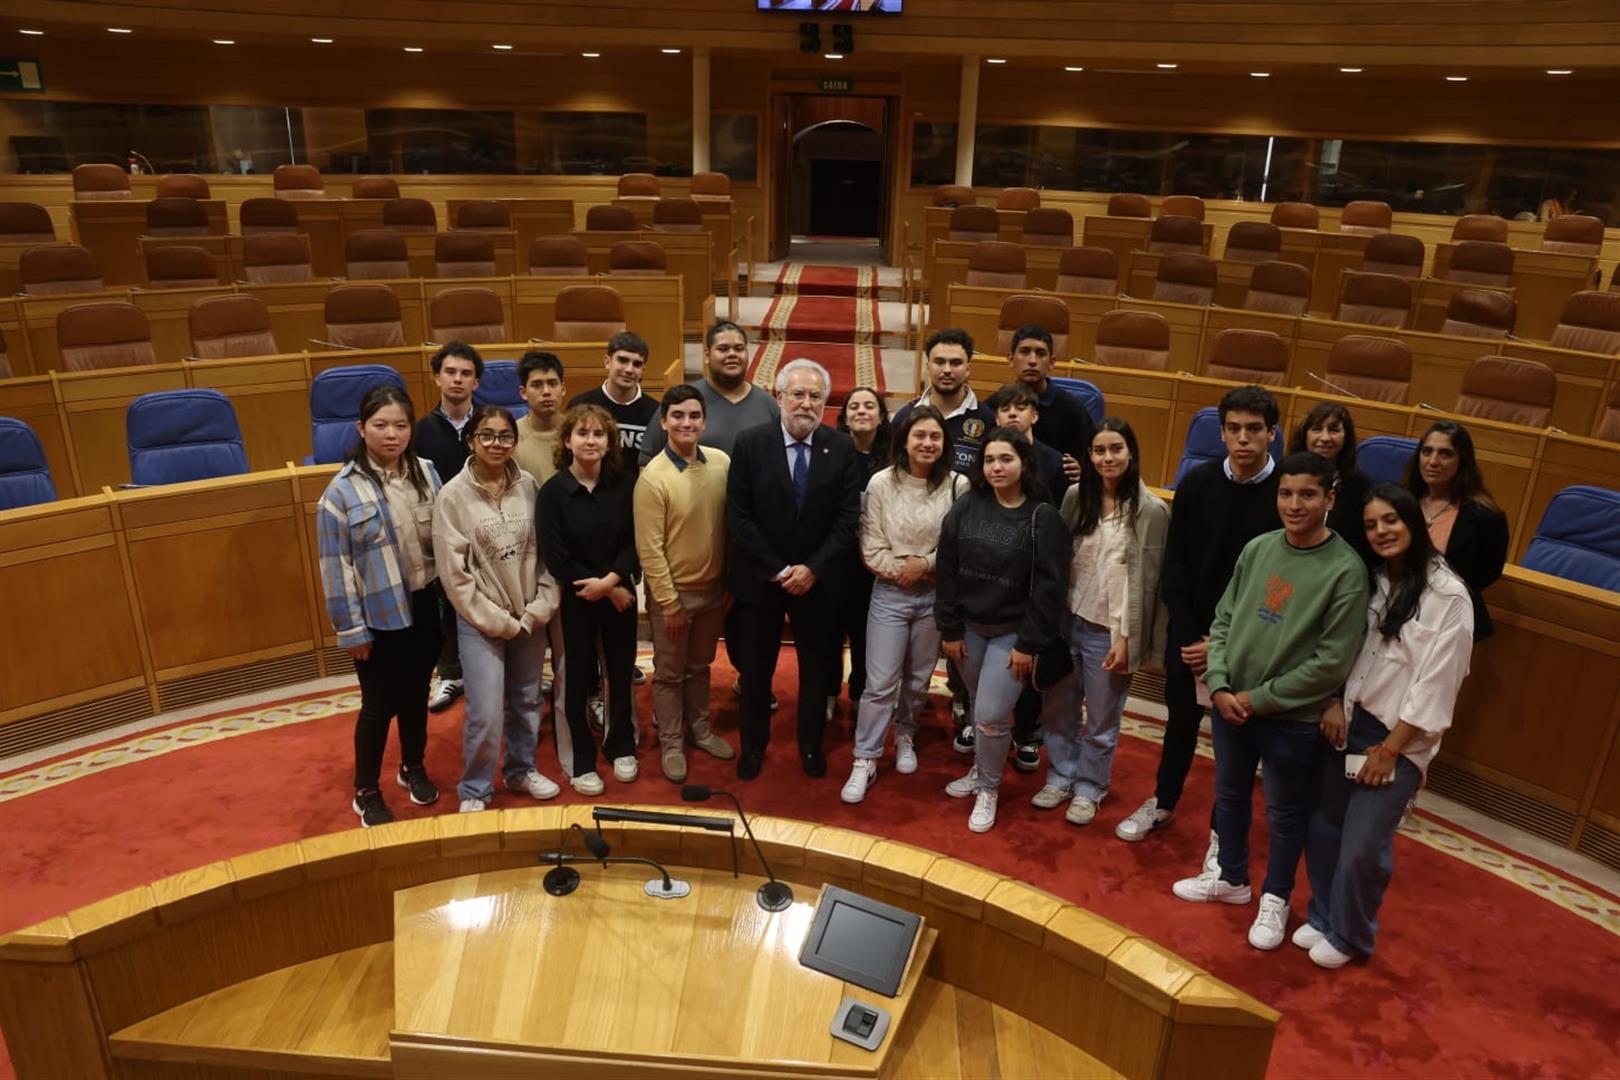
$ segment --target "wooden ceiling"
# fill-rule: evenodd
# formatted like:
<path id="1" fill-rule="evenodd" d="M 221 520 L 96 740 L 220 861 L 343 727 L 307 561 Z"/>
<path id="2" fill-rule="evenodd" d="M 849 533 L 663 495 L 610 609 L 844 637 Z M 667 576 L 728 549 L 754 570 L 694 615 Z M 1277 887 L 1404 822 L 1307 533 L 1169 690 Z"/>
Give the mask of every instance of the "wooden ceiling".
<path id="1" fill-rule="evenodd" d="M 1354 66 L 1395 76 L 1461 69 L 1478 78 L 1541 76 L 1547 68 L 1574 68 L 1580 76 L 1620 73 L 1620 2 L 1611 0 L 908 0 L 902 16 L 849 16 L 862 57 L 893 56 L 953 63 L 964 53 L 1128 70 L 1175 62 L 1186 72 L 1309 71 Z M 13 10 L 0 17 L 4 37 L 24 28 L 77 37 L 107 34 L 107 27 L 130 28 L 129 41 L 234 39 L 239 45 L 284 46 L 330 36 L 333 50 L 413 46 L 476 56 L 499 42 L 536 57 L 593 48 L 710 46 L 725 51 L 796 53 L 801 13 L 758 13 L 750 0 L 578 0 L 568 3 L 521 0 L 398 0 L 384 5 L 337 0 L 30 0 L 25 14 Z M 835 16 L 818 16 L 826 47 Z"/>

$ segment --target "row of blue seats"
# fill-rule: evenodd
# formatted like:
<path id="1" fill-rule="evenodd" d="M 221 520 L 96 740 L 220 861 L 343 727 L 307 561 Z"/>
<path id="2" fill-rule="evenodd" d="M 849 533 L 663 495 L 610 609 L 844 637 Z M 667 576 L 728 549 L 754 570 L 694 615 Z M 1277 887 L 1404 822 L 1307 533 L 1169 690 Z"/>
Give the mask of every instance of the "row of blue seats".
<path id="1" fill-rule="evenodd" d="M 131 402 L 125 419 L 133 483 L 142 487 L 247 473 L 249 466 L 237 417 L 228 399 L 216 390 L 192 389 L 145 394 Z M 1579 484 L 1562 490 L 1549 504 L 1523 562 L 1526 568 L 1620 592 L 1620 493 Z M 322 371 L 312 382 L 310 399 L 314 453 L 305 463 L 330 464 L 343 460 L 358 440 L 356 424 L 362 399 L 373 386 L 386 382 L 406 389 L 398 371 L 382 365 L 355 365 Z M 21 420 L 0 417 L 0 510 L 55 500 L 56 492 L 42 448 L 33 431 Z M 1401 483 L 1418 445 L 1417 439 L 1374 435 L 1358 444 L 1357 462 L 1373 483 Z M 1172 488 L 1194 466 L 1224 456 L 1217 409 L 1200 409 L 1192 420 Z M 528 411 L 518 391 L 515 361 L 487 361 L 474 402 L 507 406 L 520 416 Z M 1076 395 L 1096 422 L 1106 414 L 1104 396 L 1094 384 L 1076 379 L 1053 379 L 1060 387 Z M 1283 443 L 1280 427 L 1270 449 L 1280 459 Z"/>

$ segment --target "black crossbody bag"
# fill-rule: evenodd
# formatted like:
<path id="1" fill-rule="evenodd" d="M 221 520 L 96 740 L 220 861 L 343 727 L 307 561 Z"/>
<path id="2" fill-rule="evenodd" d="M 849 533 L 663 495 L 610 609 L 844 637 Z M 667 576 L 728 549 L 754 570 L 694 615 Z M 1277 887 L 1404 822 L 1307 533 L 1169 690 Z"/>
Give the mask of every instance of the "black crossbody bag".
<path id="1" fill-rule="evenodd" d="M 1068 643 L 1060 633 L 1054 641 L 1046 645 L 1036 654 L 1030 678 L 1034 689 L 1045 692 L 1074 672 L 1073 659 Z M 1035 578 L 1035 561 L 1037 553 L 1036 519 L 1046 504 L 1038 504 L 1030 519 L 1031 545 L 1031 565 L 1029 597 L 1032 602 Z"/>

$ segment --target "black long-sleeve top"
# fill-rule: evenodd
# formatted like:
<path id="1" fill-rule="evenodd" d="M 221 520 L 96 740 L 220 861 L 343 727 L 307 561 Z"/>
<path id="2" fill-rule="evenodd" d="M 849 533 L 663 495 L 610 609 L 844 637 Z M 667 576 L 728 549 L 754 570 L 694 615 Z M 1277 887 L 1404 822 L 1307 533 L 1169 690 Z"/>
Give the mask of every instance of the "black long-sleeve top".
<path id="1" fill-rule="evenodd" d="M 986 627 L 1017 626 L 1016 649 L 1033 655 L 1059 637 L 1068 591 L 1072 552 L 1070 535 L 1053 506 L 1030 499 L 1014 509 L 1003 507 L 993 493 L 986 490 L 956 500 L 942 523 L 936 559 L 935 621 L 944 641 L 961 641 L 967 622 Z"/>
<path id="2" fill-rule="evenodd" d="M 574 580 L 617 573 L 623 586 L 632 589 L 639 572 L 633 517 L 634 476 L 623 470 L 610 478 L 604 475 L 592 490 L 583 486 L 567 467 L 547 481 L 537 496 L 537 526 L 546 567 L 556 580 L 564 597 L 575 597 Z"/>
<path id="3" fill-rule="evenodd" d="M 1282 527 L 1276 506 L 1279 480 L 1275 470 L 1259 483 L 1241 484 L 1227 478 L 1222 458 L 1192 468 L 1176 488 L 1161 577 L 1161 591 L 1177 635 L 1199 637 L 1208 634 L 1216 607 L 1231 578 L 1239 555 L 1251 539 Z M 1172 648 L 1188 642 L 1171 641 Z"/>
<path id="4" fill-rule="evenodd" d="M 1363 512 L 1365 502 L 1371 487 L 1370 479 L 1358 468 L 1347 475 L 1341 475 L 1334 506 L 1327 518 L 1327 526 L 1351 544 L 1363 561 L 1370 567 L 1378 565 L 1380 561 L 1373 553 L 1366 536 Z"/>
<path id="5" fill-rule="evenodd" d="M 1482 641 L 1494 634 L 1494 625 L 1483 597 L 1483 590 L 1502 576 L 1510 540 L 1510 532 L 1506 516 L 1499 510 L 1469 500 L 1459 506 L 1444 555 L 1447 561 L 1468 586 L 1474 607 L 1475 641 Z"/>

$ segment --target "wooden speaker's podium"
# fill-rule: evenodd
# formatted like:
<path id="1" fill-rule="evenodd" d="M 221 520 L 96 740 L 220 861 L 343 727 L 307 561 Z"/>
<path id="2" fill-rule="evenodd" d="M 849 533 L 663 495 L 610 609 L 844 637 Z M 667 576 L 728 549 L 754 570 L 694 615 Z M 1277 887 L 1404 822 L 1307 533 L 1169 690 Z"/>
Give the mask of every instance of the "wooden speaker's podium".
<path id="1" fill-rule="evenodd" d="M 801 888 L 792 905 L 780 912 L 763 911 L 754 898 L 761 879 L 718 870 L 671 871 L 693 890 L 682 899 L 656 899 L 643 890 L 650 872 L 644 865 L 585 867 L 579 889 L 566 896 L 547 895 L 537 869 L 506 870 L 421 885 L 395 893 L 394 1027 L 390 1039 L 394 1076 L 403 1080 L 464 1076 L 668 1075 L 681 1070 L 708 1077 L 804 1076 L 878 1077 L 904 1025 L 938 932 L 925 926 L 915 940 L 898 995 L 891 999 L 802 965 L 799 958 L 816 909 L 817 895 Z M 832 1018 L 846 996 L 877 1005 L 891 1014 L 889 1033 L 874 1052 L 833 1037 Z"/>

